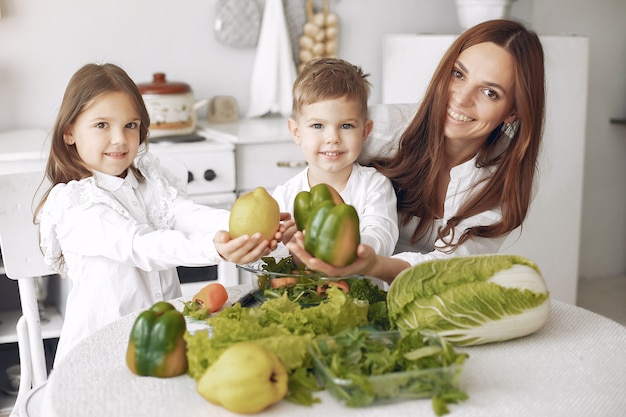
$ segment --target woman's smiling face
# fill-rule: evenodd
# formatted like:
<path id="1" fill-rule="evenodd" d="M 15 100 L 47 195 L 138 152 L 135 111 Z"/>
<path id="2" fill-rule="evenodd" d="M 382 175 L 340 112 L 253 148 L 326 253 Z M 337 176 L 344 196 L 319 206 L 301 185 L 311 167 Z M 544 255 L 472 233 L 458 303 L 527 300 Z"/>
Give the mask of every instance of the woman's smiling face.
<path id="1" fill-rule="evenodd" d="M 444 131 L 446 139 L 478 142 L 482 142 L 486 140 L 491 132 L 502 122 L 510 123 L 515 119 L 514 110 L 514 91 L 516 71 L 514 59 L 507 50 L 491 42 L 484 42 L 469 47 L 460 54 L 453 69 L 448 90 L 448 105 Z"/>

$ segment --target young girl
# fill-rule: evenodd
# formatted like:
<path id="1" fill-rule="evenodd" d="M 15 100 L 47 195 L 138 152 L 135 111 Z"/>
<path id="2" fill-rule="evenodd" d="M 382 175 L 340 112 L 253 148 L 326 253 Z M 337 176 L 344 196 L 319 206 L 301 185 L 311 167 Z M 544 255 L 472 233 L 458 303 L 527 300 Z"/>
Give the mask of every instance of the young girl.
<path id="1" fill-rule="evenodd" d="M 40 226 L 40 241 L 46 262 L 71 280 L 72 286 L 67 299 L 66 313 L 55 360 L 59 360 L 82 339 L 107 324 L 126 314 L 147 308 L 156 302 L 181 297 L 181 290 L 176 266 L 208 266 L 226 260 L 238 263 L 252 262 L 275 248 L 277 241 L 262 241 L 260 234 L 230 239 L 227 232 L 229 212 L 196 204 L 177 188 L 173 176 L 159 167 L 159 160 L 147 153 L 149 117 L 141 95 L 132 79 L 120 68 L 111 64 L 88 64 L 77 71 L 68 84 L 54 128 L 46 175 L 52 184 L 40 203 L 36 213 Z M 278 230 L 275 239 L 282 239 Z"/>
<path id="2" fill-rule="evenodd" d="M 296 239 L 286 246 L 309 267 L 331 275 L 345 275 L 365 273 L 391 282 L 402 270 L 421 262 L 445 257 L 495 253 L 510 232 L 522 224 L 530 204 L 544 117 L 544 66 L 543 49 L 538 36 L 519 23 L 508 20 L 494 20 L 482 23 L 461 34 L 450 47 L 438 67 L 414 118 L 402 135 L 397 153 L 391 157 L 373 161 L 373 165 L 392 181 L 397 194 L 400 225 L 400 236 L 395 254 L 391 257 L 377 256 L 370 246 L 361 245 L 358 250 L 359 259 L 345 268 L 335 268 L 311 256 L 303 249 L 301 232 L 296 234 Z"/>

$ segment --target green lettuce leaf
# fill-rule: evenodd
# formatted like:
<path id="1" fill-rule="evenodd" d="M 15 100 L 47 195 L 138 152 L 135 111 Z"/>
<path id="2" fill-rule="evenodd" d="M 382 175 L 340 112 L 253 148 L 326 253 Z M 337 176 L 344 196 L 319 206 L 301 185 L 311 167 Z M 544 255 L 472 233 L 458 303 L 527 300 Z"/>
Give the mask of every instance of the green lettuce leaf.
<path id="1" fill-rule="evenodd" d="M 536 264 L 521 256 L 507 255 L 484 255 L 471 257 L 462 257 L 425 262 L 417 265 L 401 273 L 390 286 L 387 297 L 390 320 L 393 326 L 403 329 L 433 330 L 455 343 L 461 345 L 473 345 L 506 340 L 530 334 L 544 325 L 549 315 L 549 294 Z"/>

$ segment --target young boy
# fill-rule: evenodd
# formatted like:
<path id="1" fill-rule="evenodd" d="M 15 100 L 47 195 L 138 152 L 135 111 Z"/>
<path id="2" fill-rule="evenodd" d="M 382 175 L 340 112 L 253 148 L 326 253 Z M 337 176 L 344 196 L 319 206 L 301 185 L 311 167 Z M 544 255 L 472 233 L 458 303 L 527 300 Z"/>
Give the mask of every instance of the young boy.
<path id="1" fill-rule="evenodd" d="M 373 121 L 367 118 L 367 103 L 370 91 L 370 85 L 361 69 L 343 60 L 332 58 L 321 58 L 308 63 L 295 81 L 293 89 L 293 116 L 288 121 L 288 127 L 295 143 L 299 145 L 308 166 L 301 172 L 274 190 L 273 196 L 279 204 L 281 212 L 293 213 L 295 196 L 301 191 L 308 191 L 314 186 L 321 183 L 329 184 L 339 192 L 345 203 L 354 206 L 359 216 L 362 243 L 372 246 L 378 254 L 386 256 L 393 254 L 398 236 L 396 197 L 391 181 L 374 168 L 361 166 L 357 162 L 363 144 L 373 127 Z M 283 235 L 287 238 L 294 236 L 295 226 Z"/>

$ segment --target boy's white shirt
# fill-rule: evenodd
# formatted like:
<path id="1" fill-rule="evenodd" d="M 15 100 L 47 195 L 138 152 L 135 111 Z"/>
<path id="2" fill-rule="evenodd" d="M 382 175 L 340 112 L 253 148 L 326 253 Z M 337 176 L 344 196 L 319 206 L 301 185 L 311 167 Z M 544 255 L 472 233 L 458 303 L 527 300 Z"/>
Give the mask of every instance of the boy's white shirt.
<path id="1" fill-rule="evenodd" d="M 389 256 L 393 253 L 399 236 L 396 197 L 393 187 L 389 179 L 373 168 L 354 163 L 352 171 L 344 189 L 340 194 L 345 203 L 354 206 L 359 216 L 361 237 L 361 242 L 370 246 L 380 255 Z M 276 187 L 271 195 L 278 201 L 281 212 L 290 212 L 293 218 L 295 196 L 302 191 L 310 191 L 307 174 L 308 167 L 283 184 Z"/>
<path id="2" fill-rule="evenodd" d="M 213 237 L 218 230 L 228 230 L 228 211 L 196 204 L 183 193 L 173 187 L 150 154 L 138 158 L 138 165 L 146 180 L 140 183 L 131 172 L 124 179 L 99 173 L 86 179 L 56 185 L 51 192 L 40 216 L 41 245 L 47 262 L 72 280 L 72 287 L 68 295 L 65 319 L 55 359 L 60 361 L 66 353 L 82 339 L 109 323 L 129 313 L 148 308 L 157 301 L 173 299 L 182 296 L 176 266 L 203 266 L 217 264 L 221 259 L 213 243 Z"/>

